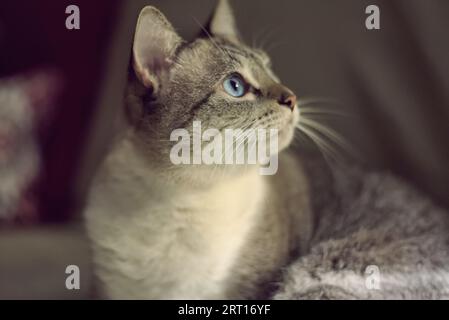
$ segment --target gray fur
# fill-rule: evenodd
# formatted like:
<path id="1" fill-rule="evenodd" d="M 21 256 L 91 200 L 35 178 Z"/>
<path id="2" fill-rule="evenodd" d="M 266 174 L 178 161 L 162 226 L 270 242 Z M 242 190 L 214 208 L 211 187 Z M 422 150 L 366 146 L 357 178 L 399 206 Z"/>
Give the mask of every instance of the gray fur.
<path id="1" fill-rule="evenodd" d="M 399 179 L 387 173 L 370 172 L 354 167 L 328 169 L 322 162 L 316 159 L 306 159 L 307 170 L 312 187 L 312 198 L 316 227 L 310 240 L 311 249 L 307 254 L 299 258 L 285 270 L 284 277 L 274 295 L 274 299 L 449 299 L 449 288 L 448 213 L 435 205 L 428 199 Z M 369 276 L 365 271 L 370 264 L 379 267 L 379 288 L 370 288 L 365 285 Z"/>

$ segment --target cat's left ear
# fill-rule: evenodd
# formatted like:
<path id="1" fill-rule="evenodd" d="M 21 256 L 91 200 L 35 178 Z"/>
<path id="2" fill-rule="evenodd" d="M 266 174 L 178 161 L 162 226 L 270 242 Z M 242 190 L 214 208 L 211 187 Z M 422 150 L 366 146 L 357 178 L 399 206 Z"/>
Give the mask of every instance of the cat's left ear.
<path id="1" fill-rule="evenodd" d="M 177 47 L 182 43 L 182 39 L 176 32 L 172 26 L 161 12 L 153 7 L 147 6 L 140 12 L 135 32 L 133 48 L 133 64 L 136 75 L 145 87 L 153 89 L 153 92 L 157 92 L 164 76 L 172 64 L 172 58 Z"/>
<path id="2" fill-rule="evenodd" d="M 228 0 L 219 0 L 212 17 L 209 23 L 209 30 L 212 35 L 221 37 L 231 42 L 236 43 L 240 43 L 240 36 L 237 27 L 233 12 Z"/>

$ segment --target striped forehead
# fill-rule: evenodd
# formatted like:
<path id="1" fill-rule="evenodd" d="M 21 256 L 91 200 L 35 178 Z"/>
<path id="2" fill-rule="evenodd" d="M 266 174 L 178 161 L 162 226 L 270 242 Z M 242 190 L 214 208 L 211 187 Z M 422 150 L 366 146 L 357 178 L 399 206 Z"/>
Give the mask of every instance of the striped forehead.
<path id="1" fill-rule="evenodd" d="M 280 82 L 277 78 L 266 64 L 263 57 L 253 50 L 247 49 L 243 46 L 239 47 L 232 45 L 227 44 L 221 46 L 221 49 L 227 52 L 227 53 L 232 59 L 236 61 L 240 68 L 239 72 L 256 88 L 260 88 L 263 86 L 273 82 Z"/>
<path id="2" fill-rule="evenodd" d="M 208 76 L 217 80 L 223 76 L 223 72 L 239 72 L 254 88 L 260 88 L 271 83 L 279 81 L 266 63 L 267 58 L 261 54 L 243 45 L 237 45 L 218 38 L 208 39 L 200 38 L 195 41 L 183 45 L 177 50 L 176 54 L 178 61 L 187 66 L 190 61 L 196 60 L 202 64 L 209 70 Z M 215 71 L 211 75 L 210 71 Z"/>

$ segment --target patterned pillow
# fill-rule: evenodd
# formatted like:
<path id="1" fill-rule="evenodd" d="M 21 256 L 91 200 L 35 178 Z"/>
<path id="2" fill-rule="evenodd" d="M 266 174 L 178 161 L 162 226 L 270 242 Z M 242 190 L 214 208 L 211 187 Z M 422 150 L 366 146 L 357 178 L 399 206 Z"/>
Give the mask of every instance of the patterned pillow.
<path id="1" fill-rule="evenodd" d="M 53 71 L 39 71 L 0 80 L 0 222 L 6 222 L 17 221 L 28 222 L 37 220 L 37 205 L 35 196 L 31 189 L 33 183 L 39 174 L 41 157 L 37 134 L 38 127 L 48 116 L 53 107 L 57 92 L 59 92 L 58 78 Z"/>

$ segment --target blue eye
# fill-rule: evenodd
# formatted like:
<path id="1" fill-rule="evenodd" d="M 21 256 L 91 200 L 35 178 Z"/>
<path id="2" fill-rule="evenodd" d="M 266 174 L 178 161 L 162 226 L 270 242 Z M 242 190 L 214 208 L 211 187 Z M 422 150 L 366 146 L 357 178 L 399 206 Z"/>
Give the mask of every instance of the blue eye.
<path id="1" fill-rule="evenodd" d="M 230 95 L 234 97 L 241 97 L 245 95 L 247 91 L 247 85 L 240 75 L 236 74 L 233 74 L 224 80 L 223 85 L 225 91 Z"/>

